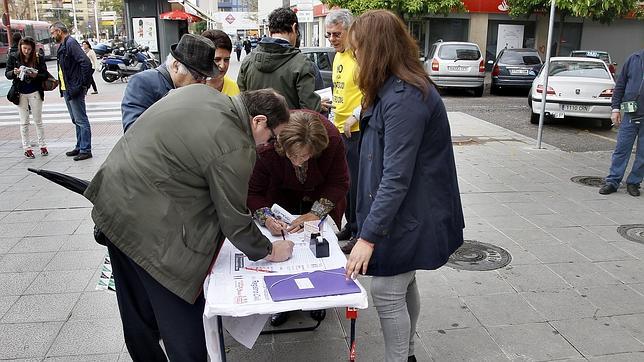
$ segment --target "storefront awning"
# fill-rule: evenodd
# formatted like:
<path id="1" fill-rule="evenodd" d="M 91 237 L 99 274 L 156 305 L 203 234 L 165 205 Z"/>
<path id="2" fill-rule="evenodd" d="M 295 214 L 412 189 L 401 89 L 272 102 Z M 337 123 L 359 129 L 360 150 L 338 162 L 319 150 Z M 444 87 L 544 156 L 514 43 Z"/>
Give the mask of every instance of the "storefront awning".
<path id="1" fill-rule="evenodd" d="M 192 22 L 198 22 L 202 20 L 200 17 L 193 15 L 181 10 L 174 10 L 172 11 L 163 13 L 159 15 L 159 18 L 165 20 L 180 20 Z"/>

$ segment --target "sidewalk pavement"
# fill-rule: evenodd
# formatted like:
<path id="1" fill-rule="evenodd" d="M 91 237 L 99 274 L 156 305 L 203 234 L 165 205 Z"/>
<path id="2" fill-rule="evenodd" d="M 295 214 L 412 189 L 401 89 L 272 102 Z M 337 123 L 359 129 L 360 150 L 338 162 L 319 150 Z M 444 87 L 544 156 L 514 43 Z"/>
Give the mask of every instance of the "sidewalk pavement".
<path id="1" fill-rule="evenodd" d="M 461 271 L 447 267 L 434 271 L 418 271 L 417 278 L 423 303 L 416 338 L 416 356 L 419 361 L 589 360 L 596 361 L 644 361 L 644 244 L 623 239 L 616 231 L 621 224 L 644 224 L 644 199 L 628 196 L 623 189 L 609 196 L 598 195 L 597 188 L 571 183 L 572 176 L 604 176 L 609 168 L 610 152 L 568 153 L 552 148 L 534 150 L 536 141 L 459 112 L 450 113 L 461 190 L 466 222 L 465 238 L 493 244 L 507 250 L 513 258 L 509 266 L 493 271 Z M 71 361 L 114 361 L 129 360 L 123 337 L 114 293 L 95 290 L 106 249 L 93 242 L 89 203 L 85 199 L 26 171 L 27 167 L 47 168 L 90 179 L 120 135 L 120 123 L 104 123 L 94 128 L 94 159 L 75 163 L 63 154 L 74 145 L 72 125 L 48 125 L 46 130 L 50 143 L 50 156 L 27 160 L 22 157 L 17 127 L 0 127 L 0 359 Z M 342 308 L 330 310 L 318 331 L 261 337 L 252 351 L 227 338 L 228 361 L 347 361 L 347 338 L 349 326 Z M 357 357 L 361 362 L 382 360 L 384 347 L 376 312 L 371 308 L 360 312 L 357 324 Z M 305 313 L 294 313 L 289 326 L 311 323 Z M 360 279 L 368 287 L 370 278 Z"/>

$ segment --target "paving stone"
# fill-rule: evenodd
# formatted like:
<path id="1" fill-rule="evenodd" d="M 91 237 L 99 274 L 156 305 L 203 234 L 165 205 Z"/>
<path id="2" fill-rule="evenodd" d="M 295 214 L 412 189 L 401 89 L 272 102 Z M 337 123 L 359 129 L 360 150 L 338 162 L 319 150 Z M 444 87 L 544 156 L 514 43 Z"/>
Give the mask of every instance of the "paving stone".
<path id="1" fill-rule="evenodd" d="M 418 270 L 416 274 L 417 283 L 421 299 L 431 300 L 431 298 L 440 297 L 457 297 L 455 290 L 450 285 L 445 276 L 439 271 L 422 271 Z"/>
<path id="2" fill-rule="evenodd" d="M 97 291 L 93 292 L 86 292 L 81 295 L 71 313 L 70 320 L 89 320 L 105 318 L 120 318 L 117 300 L 116 297 L 116 293 L 105 291 Z"/>
<path id="3" fill-rule="evenodd" d="M 631 353 L 627 353 L 613 354 L 597 357 L 592 357 L 587 360 L 595 362 L 640 362 L 644 360 L 644 352 L 633 352 Z"/>
<path id="4" fill-rule="evenodd" d="M 515 216 L 506 216 L 486 217 L 484 218 L 489 224 L 498 229 L 502 231 L 509 229 L 537 229 L 538 227 L 527 219 L 517 215 Z"/>
<path id="5" fill-rule="evenodd" d="M 95 273 L 94 270 L 72 270 L 70 271 L 44 271 L 40 273 L 29 287 L 24 293 L 27 294 L 41 294 L 58 293 L 81 292 L 95 279 L 92 279 Z"/>
<path id="6" fill-rule="evenodd" d="M 92 234 L 75 234 L 70 236 L 61 246 L 60 251 L 75 250 L 102 250 L 107 253 L 106 247 L 97 243 L 94 238 Z"/>
<path id="7" fill-rule="evenodd" d="M 459 296 L 478 295 L 486 295 L 516 292 L 513 288 L 505 279 L 501 277 L 497 271 L 476 272 L 472 271 L 461 271 L 445 267 L 440 269 L 448 282 L 453 288 Z"/>
<path id="8" fill-rule="evenodd" d="M 432 331 L 440 329 L 449 329 L 458 328 L 477 327 L 481 325 L 461 298 L 449 297 L 443 297 L 421 302 L 421 309 L 417 326 L 417 331 Z"/>
<path id="9" fill-rule="evenodd" d="M 36 224 L 36 227 L 27 234 L 30 236 L 40 236 L 63 235 L 72 235 L 79 226 L 81 222 L 78 220 L 72 220 L 70 221 L 42 221 Z"/>
<path id="10" fill-rule="evenodd" d="M 584 226 L 584 228 L 588 230 L 597 235 L 604 240 L 609 241 L 625 240 L 621 236 L 617 231 L 617 225 L 603 225 L 601 226 Z"/>
<path id="11" fill-rule="evenodd" d="M 544 265 L 519 265 L 499 270 L 499 274 L 511 285 L 518 291 L 522 292 L 529 291 L 548 291 L 566 289 L 570 287 L 563 279 L 549 269 Z"/>
<path id="12" fill-rule="evenodd" d="M 505 205 L 519 215 L 530 219 L 531 216 L 536 215 L 548 215 L 556 213 L 551 209 L 543 205 L 537 204 L 533 201 L 530 202 L 523 202 L 509 203 Z"/>
<path id="13" fill-rule="evenodd" d="M 577 262 L 590 261 L 587 258 L 566 244 L 557 244 L 555 245 L 526 245 L 527 250 L 536 256 L 542 263 L 546 264 L 557 263 Z"/>
<path id="14" fill-rule="evenodd" d="M 619 280 L 607 273 L 598 266 L 592 263 L 591 262 L 582 262 L 550 264 L 547 266 L 574 287 L 578 288 L 615 284 L 621 284 Z"/>
<path id="15" fill-rule="evenodd" d="M 596 235 L 582 227 L 578 226 L 572 226 L 574 227 L 544 228 L 544 231 L 556 238 L 560 241 L 564 243 L 573 243 L 580 242 L 597 241 L 602 240 Z"/>
<path id="16" fill-rule="evenodd" d="M 542 322 L 546 319 L 538 313 L 523 297 L 516 293 L 500 294 L 482 296 L 472 296 L 464 297 L 465 302 L 469 309 L 484 326 L 492 326 L 507 325 L 524 324 L 534 322 Z"/>
<path id="17" fill-rule="evenodd" d="M 40 271 L 44 269 L 47 264 L 53 257 L 56 253 L 50 252 L 44 253 L 32 253 L 6 254 L 0 261 L 0 273 L 24 272 L 31 271 Z"/>
<path id="18" fill-rule="evenodd" d="M 633 257 L 620 249 L 605 241 L 585 241 L 572 244 L 571 247 L 592 261 L 596 261 L 627 260 L 633 260 Z"/>
<path id="19" fill-rule="evenodd" d="M 629 284 L 629 287 L 633 289 L 634 290 L 639 293 L 639 294 L 644 296 L 644 283 L 638 283 L 636 284 Z"/>
<path id="20" fill-rule="evenodd" d="M 530 304 L 534 308 L 549 321 L 558 320 L 573 319 L 591 317 L 597 312 L 598 308 L 589 301 L 586 297 L 582 297 L 575 289 L 566 289 L 549 292 L 526 292 L 520 293 Z"/>
<path id="21" fill-rule="evenodd" d="M 133 362 L 133 361 L 131 357 L 127 351 L 125 353 L 121 353 L 119 356 L 118 362 Z M 244 348 L 243 346 L 242 348 Z"/>
<path id="22" fill-rule="evenodd" d="M 87 251 L 59 251 L 47 266 L 45 270 L 70 270 L 89 269 L 94 270 L 101 265 L 105 256 L 105 251 L 101 250 L 89 250 Z"/>
<path id="23" fill-rule="evenodd" d="M 18 273 L 0 273 L 0 290 L 3 296 L 17 295 L 21 295 L 27 288 L 31 284 L 38 274 L 38 272 L 22 272 Z"/>
<path id="24" fill-rule="evenodd" d="M 5 253 L 7 252 L 17 244 L 20 240 L 20 238 L 10 238 L 0 237 L 0 255 Z"/>
<path id="25" fill-rule="evenodd" d="M 46 357 L 43 362 L 115 362 L 119 361 L 120 354 L 93 354 L 89 355 L 74 355 L 55 357 Z"/>
<path id="26" fill-rule="evenodd" d="M 644 345 L 628 334 L 629 333 L 609 318 L 587 318 L 583 319 L 559 321 L 551 322 L 554 327 L 576 348 L 586 357 L 603 355 L 626 352 L 644 351 Z"/>
<path id="27" fill-rule="evenodd" d="M 489 327 L 488 329 L 493 338 L 512 360 L 541 361 L 568 358 L 577 358 L 582 356 L 562 336 L 547 323 L 531 323 L 519 325 Z"/>
<path id="28" fill-rule="evenodd" d="M 51 211 L 49 210 L 33 210 L 29 211 L 13 211 L 9 213 L 6 217 L 2 219 L 2 223 L 10 224 L 13 223 L 28 223 L 35 224 L 39 222 L 45 218 Z"/>
<path id="29" fill-rule="evenodd" d="M 531 230 L 519 229 L 506 229 L 502 232 L 518 244 L 526 247 L 528 246 L 551 245 L 560 245 L 561 241 L 555 238 L 551 235 L 542 230 L 537 230 L 529 229 Z"/>
<path id="30" fill-rule="evenodd" d="M 63 322 L 47 322 L 44 323 L 0 324 L 0 354 L 1 358 L 11 359 L 35 357 L 43 357 L 61 328 Z"/>
<path id="31" fill-rule="evenodd" d="M 419 333 L 424 344 L 428 346 L 432 360 L 437 361 L 488 361 L 492 362 L 503 361 L 510 361 L 507 357 L 485 329 L 481 327 L 471 328 L 433 331 L 423 332 Z"/>
<path id="32" fill-rule="evenodd" d="M 89 354 L 104 354 L 121 353 L 124 344 L 121 320 L 118 317 L 113 319 L 77 320 L 70 320 L 64 325 L 46 356 L 59 356 Z"/>
<path id="33" fill-rule="evenodd" d="M 611 245 L 616 247 L 637 259 L 644 260 L 644 244 L 642 244 L 630 241 L 616 241 L 611 243 Z"/>
<path id="34" fill-rule="evenodd" d="M 15 302 L 17 300 L 18 300 L 19 296 L 0 296 L 0 318 L 1 320 L 4 315 Z"/>
<path id="35" fill-rule="evenodd" d="M 22 222 L 20 223 L 0 223 L 0 235 L 6 238 L 21 238 L 27 235 L 35 226 L 35 224 L 28 222 Z"/>
<path id="36" fill-rule="evenodd" d="M 628 260 L 624 261 L 601 262 L 596 264 L 621 281 L 626 284 L 637 283 L 644 283 L 644 261 L 640 260 Z"/>
<path id="37" fill-rule="evenodd" d="M 625 285 L 607 285 L 607 286 L 588 288 L 583 288 L 578 291 L 583 295 L 586 295 L 589 301 L 599 308 L 597 316 L 609 316 L 638 313 L 644 313 L 644 296 Z"/>
<path id="38" fill-rule="evenodd" d="M 44 252 L 56 252 L 66 240 L 68 236 L 62 235 L 57 236 L 31 237 L 24 237 L 8 252 L 13 253 L 21 253 Z"/>
<path id="39" fill-rule="evenodd" d="M 51 211 L 44 219 L 44 221 L 58 221 L 81 220 L 85 220 L 91 213 L 91 208 L 77 208 L 73 209 L 56 209 Z"/>
<path id="40" fill-rule="evenodd" d="M 498 246 L 500 246 L 510 253 L 512 258 L 510 266 L 524 265 L 535 264 L 541 264 L 540 260 L 536 256 L 536 255 L 527 250 L 523 245 L 513 242 Z"/>
<path id="41" fill-rule="evenodd" d="M 565 216 L 561 214 L 550 214 L 546 215 L 531 215 L 526 217 L 531 222 L 541 228 L 564 227 L 576 226 L 577 224 Z"/>
<path id="42" fill-rule="evenodd" d="M 78 299 L 80 294 L 76 293 L 74 294 L 48 294 L 24 295 L 20 297 L 2 319 L 1 323 L 17 323 L 40 322 L 63 321 L 67 320 L 72 309 Z"/>

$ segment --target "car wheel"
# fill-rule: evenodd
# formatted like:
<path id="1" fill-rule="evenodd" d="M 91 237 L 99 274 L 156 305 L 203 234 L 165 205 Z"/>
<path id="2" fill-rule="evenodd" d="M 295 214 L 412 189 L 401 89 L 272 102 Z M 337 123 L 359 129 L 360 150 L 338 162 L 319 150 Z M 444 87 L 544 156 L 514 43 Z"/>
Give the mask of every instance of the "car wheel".
<path id="1" fill-rule="evenodd" d="M 540 114 L 538 113 L 534 113 L 531 109 L 530 123 L 533 124 L 538 124 L 539 122 Z M 544 120 L 545 122 L 545 119 Z"/>
<path id="2" fill-rule="evenodd" d="M 477 97 L 482 97 L 484 92 L 484 85 L 481 85 L 481 86 L 474 89 L 474 96 Z"/>
<path id="3" fill-rule="evenodd" d="M 609 130 L 613 128 L 613 124 L 611 119 L 602 119 L 601 122 L 601 128 L 607 130 Z"/>

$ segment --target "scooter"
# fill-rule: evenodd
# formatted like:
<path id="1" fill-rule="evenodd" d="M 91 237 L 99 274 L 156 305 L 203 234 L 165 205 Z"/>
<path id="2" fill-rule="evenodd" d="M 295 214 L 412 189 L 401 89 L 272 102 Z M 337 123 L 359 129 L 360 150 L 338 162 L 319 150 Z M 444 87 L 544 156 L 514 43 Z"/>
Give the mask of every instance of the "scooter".
<path id="1" fill-rule="evenodd" d="M 114 54 L 107 57 L 102 60 L 103 65 L 103 69 L 101 73 L 104 80 L 109 83 L 116 81 L 118 79 L 125 79 L 130 76 L 150 68 L 147 57 L 144 55 L 136 48 L 126 50 L 122 48 L 118 50 L 120 52 L 115 51 Z M 117 53 L 121 53 L 123 55 L 118 55 Z"/>

